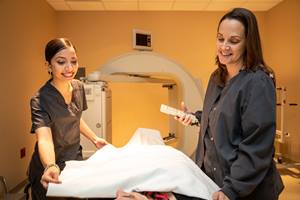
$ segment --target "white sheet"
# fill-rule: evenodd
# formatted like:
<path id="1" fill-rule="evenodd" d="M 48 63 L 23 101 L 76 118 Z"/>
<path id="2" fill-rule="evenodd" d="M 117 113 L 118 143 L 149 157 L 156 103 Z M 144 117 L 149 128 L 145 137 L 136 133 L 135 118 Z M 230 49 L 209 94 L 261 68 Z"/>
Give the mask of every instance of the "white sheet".
<path id="1" fill-rule="evenodd" d="M 194 162 L 181 152 L 169 146 L 163 145 L 148 145 L 162 141 L 158 131 L 147 129 L 138 129 L 130 142 L 125 146 L 121 148 L 117 148 L 111 145 L 108 145 L 98 151 L 86 161 L 68 161 L 65 168 L 60 175 L 61 184 L 49 184 L 47 196 L 63 196 L 84 198 L 107 197 L 115 197 L 117 189 L 122 189 L 126 191 L 152 191 L 173 192 L 205 199 L 211 199 L 212 193 L 218 190 L 218 186 L 203 173 Z"/>

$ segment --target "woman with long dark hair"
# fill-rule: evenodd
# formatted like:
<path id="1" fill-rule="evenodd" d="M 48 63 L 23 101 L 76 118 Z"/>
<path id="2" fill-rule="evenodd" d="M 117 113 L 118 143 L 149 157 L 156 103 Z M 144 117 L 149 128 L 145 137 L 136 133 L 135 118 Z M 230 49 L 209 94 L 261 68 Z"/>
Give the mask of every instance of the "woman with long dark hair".
<path id="1" fill-rule="evenodd" d="M 196 153 L 196 163 L 208 176 L 218 184 L 221 189 L 213 195 L 213 200 L 256 200 L 261 199 L 276 200 L 283 189 L 281 178 L 273 161 L 274 151 L 274 141 L 276 129 L 276 101 L 274 72 L 264 62 L 256 16 L 250 11 L 243 8 L 236 8 L 222 16 L 218 26 L 216 47 L 217 51 L 216 62 L 217 68 L 211 75 L 205 97 L 203 110 L 195 113 L 201 127 L 198 145 Z M 185 125 L 191 125 L 189 114 L 177 119 Z M 182 110 L 187 111 L 183 103 Z"/>

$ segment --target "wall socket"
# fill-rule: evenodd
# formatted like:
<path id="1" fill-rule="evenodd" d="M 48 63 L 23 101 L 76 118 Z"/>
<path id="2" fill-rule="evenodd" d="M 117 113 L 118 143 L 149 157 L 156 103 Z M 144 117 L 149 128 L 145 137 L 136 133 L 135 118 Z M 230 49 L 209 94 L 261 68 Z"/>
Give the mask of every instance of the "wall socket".
<path id="1" fill-rule="evenodd" d="M 26 148 L 24 147 L 20 149 L 20 157 L 21 159 L 25 157 L 26 155 Z"/>

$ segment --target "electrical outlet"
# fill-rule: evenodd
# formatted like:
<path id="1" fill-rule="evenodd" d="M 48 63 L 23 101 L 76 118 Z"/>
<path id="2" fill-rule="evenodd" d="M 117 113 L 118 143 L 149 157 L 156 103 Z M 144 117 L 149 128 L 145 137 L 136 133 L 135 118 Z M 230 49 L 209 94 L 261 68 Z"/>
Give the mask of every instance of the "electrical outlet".
<path id="1" fill-rule="evenodd" d="M 20 157 L 21 159 L 25 157 L 26 155 L 26 148 L 24 147 L 20 149 Z"/>

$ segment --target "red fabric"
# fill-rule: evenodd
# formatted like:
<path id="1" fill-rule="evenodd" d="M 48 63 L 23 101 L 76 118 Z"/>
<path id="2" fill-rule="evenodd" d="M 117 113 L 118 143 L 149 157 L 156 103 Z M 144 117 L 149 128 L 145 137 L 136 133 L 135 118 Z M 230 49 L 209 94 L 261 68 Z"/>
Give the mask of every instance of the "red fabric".
<path id="1" fill-rule="evenodd" d="M 160 192 L 143 192 L 142 194 L 146 196 L 149 200 L 169 200 L 168 193 Z"/>

